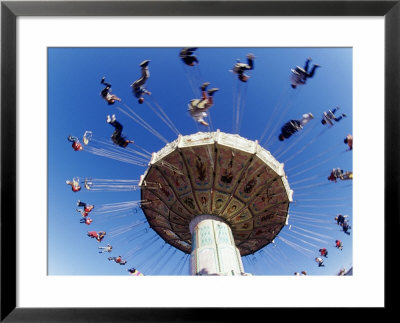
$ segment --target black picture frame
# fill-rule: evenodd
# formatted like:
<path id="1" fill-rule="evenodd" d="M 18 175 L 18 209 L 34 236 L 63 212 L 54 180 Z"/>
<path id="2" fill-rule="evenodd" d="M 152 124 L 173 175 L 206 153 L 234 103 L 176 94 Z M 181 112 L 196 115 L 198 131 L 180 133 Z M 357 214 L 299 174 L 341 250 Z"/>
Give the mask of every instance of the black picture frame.
<path id="1" fill-rule="evenodd" d="M 252 1 L 166 1 L 1 1 L 1 8 L 1 241 L 1 322 L 173 322 L 236 321 L 243 309 L 221 308 L 52 308 L 18 308 L 16 304 L 17 296 L 17 266 L 15 257 L 17 248 L 16 221 L 17 163 L 16 80 L 16 19 L 20 16 L 383 16 L 385 20 L 385 136 L 382 140 L 385 146 L 385 185 L 385 299 L 384 309 L 392 310 L 395 305 L 390 300 L 391 294 L 399 282 L 386 248 L 399 233 L 399 170 L 399 151 L 400 69 L 400 1 L 272 1 L 266 0 Z M 262 309 L 253 309 L 251 322 L 257 316 Z M 370 113 L 374 112 L 374 107 L 364 107 Z M 133 290 L 132 297 L 138 297 Z"/>

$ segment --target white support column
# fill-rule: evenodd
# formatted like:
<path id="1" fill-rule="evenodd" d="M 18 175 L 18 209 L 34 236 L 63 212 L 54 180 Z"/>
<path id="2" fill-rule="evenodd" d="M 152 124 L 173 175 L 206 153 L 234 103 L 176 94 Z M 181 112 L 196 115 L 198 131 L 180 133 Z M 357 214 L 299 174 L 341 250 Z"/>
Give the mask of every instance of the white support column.
<path id="1" fill-rule="evenodd" d="M 190 267 L 190 275 L 244 275 L 244 270 L 240 254 L 235 244 L 230 227 L 221 219 L 215 216 L 209 215 L 201 215 L 193 219 L 189 225 L 192 236 L 192 247 Z"/>

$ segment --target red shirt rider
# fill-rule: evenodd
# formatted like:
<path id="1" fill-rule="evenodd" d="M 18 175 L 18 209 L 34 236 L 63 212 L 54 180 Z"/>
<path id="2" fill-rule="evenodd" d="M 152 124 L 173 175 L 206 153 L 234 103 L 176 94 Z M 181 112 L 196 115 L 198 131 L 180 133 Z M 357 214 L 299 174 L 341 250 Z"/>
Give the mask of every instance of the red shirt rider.
<path id="1" fill-rule="evenodd" d="M 329 175 L 328 180 L 332 181 L 337 182 L 336 176 L 335 176 L 333 172 L 331 172 L 330 177 Z"/>
<path id="2" fill-rule="evenodd" d="M 88 205 L 84 207 L 84 211 L 87 213 L 88 213 L 95 207 L 92 205 Z"/>
<path id="3" fill-rule="evenodd" d="M 77 192 L 81 190 L 81 187 L 78 185 L 72 185 L 71 187 L 73 192 Z"/>
<path id="4" fill-rule="evenodd" d="M 78 141 L 74 141 L 72 145 L 72 147 L 74 150 L 75 151 L 83 150 L 83 148 L 80 142 Z"/>
<path id="5" fill-rule="evenodd" d="M 95 231 L 90 231 L 89 233 L 88 231 L 88 236 L 89 236 L 93 238 L 97 238 L 98 236 L 97 232 Z"/>

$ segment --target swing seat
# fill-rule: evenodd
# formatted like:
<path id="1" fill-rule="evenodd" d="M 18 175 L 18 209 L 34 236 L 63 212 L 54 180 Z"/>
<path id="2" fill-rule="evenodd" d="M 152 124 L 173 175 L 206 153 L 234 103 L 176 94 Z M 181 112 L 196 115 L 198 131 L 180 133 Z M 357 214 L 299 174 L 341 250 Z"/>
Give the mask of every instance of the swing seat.
<path id="1" fill-rule="evenodd" d="M 90 190 L 91 188 L 92 183 L 89 183 L 88 180 L 89 179 L 85 179 L 84 185 L 87 190 Z"/>
<path id="2" fill-rule="evenodd" d="M 292 73 L 296 74 L 297 75 L 301 75 L 299 72 L 299 71 L 304 74 L 306 74 L 306 71 L 302 68 L 299 66 L 297 66 L 296 69 L 291 69 Z"/>
<path id="3" fill-rule="evenodd" d="M 88 144 L 92 137 L 92 131 L 86 131 L 83 136 L 83 141 L 85 145 L 89 145 Z"/>
<path id="4" fill-rule="evenodd" d="M 353 174 L 351 173 L 347 173 L 343 175 L 343 180 L 348 180 L 353 179 Z"/>
<path id="5" fill-rule="evenodd" d="M 333 126 L 333 121 L 332 123 L 331 118 L 329 118 L 327 113 L 325 111 L 323 114 L 323 118 L 329 125 Z"/>

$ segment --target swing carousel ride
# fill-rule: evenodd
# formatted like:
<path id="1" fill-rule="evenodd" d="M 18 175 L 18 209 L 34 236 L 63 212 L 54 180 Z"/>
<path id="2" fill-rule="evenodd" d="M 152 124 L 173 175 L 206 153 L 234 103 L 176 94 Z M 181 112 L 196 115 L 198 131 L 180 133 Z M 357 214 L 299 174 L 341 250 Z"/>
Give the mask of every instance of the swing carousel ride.
<path id="1" fill-rule="evenodd" d="M 147 275 L 141 268 L 146 268 L 154 274 L 159 274 L 176 253 L 184 255 L 178 260 L 173 260 L 180 275 L 190 259 L 188 272 L 192 275 L 249 275 L 264 262 L 263 267 L 280 266 L 283 274 L 291 274 L 305 263 L 296 261 L 285 248 L 295 252 L 318 268 L 325 265 L 321 262 L 316 263 L 321 248 L 340 243 L 340 254 L 344 248 L 335 231 L 346 231 L 346 236 L 339 237 L 350 246 L 348 215 L 341 216 L 343 204 L 331 205 L 324 201 L 347 199 L 328 190 L 353 176 L 342 176 L 343 172 L 332 163 L 339 145 L 343 146 L 343 139 L 334 138 L 335 145 L 331 144 L 323 150 L 319 147 L 307 158 L 296 157 L 316 142 L 341 119 L 330 120 L 327 127 L 317 121 L 310 125 L 298 121 L 297 126 L 285 139 L 292 142 L 278 143 L 278 136 L 283 120 L 304 85 L 290 88 L 290 95 L 282 96 L 271 111 L 267 126 L 259 139 L 251 140 L 239 134 L 242 120 L 248 83 L 255 82 L 255 77 L 249 78 L 256 56 L 252 55 L 248 65 L 242 64 L 247 75 L 239 74 L 237 65 L 231 72 L 235 80 L 232 131 L 213 130 L 210 110 L 202 114 L 202 118 L 207 117 L 210 125 L 199 119 L 194 118 L 198 130 L 182 134 L 150 92 L 142 101 L 175 135 L 175 140 L 169 140 L 139 114 L 138 109 L 132 108 L 125 99 L 114 100 L 106 122 L 116 127 L 111 141 L 91 130 L 84 132 L 82 139 L 69 135 L 73 149 L 125 163 L 143 170 L 137 179 L 102 179 L 85 176 L 66 181 L 75 193 L 80 191 L 93 192 L 125 192 L 140 195 L 140 199 L 114 203 L 90 205 L 78 200 L 78 207 L 83 206 L 81 223 L 99 226 L 86 234 L 99 242 L 99 253 L 108 252 L 109 260 L 121 265 L 129 264 L 128 272 L 134 276 Z M 164 143 L 163 147 L 156 149 L 142 148 L 139 135 L 130 142 L 122 133 L 123 126 L 115 121 L 115 113 L 118 120 L 126 126 L 127 116 Z M 185 72 L 194 95 L 200 97 L 199 86 L 203 81 L 197 60 L 184 62 Z M 107 227 L 106 220 L 111 221 L 111 214 L 133 213 L 138 221 L 118 227 Z M 352 136 L 344 131 L 345 142 L 350 148 L 338 154 L 351 155 Z M 215 109 L 230 109 L 225 102 L 221 102 L 217 92 L 214 99 Z M 319 212 L 307 212 L 314 206 L 307 201 L 319 200 Z M 151 238 L 136 245 L 133 241 L 142 236 Z M 142 67 L 142 80 L 146 81 L 149 76 Z M 132 239 L 120 238 L 127 233 L 133 233 Z M 244 269 L 242 259 L 247 260 L 248 271 Z M 322 118 L 326 118 L 327 112 L 320 111 Z M 325 166 L 322 173 L 316 164 Z M 139 253 L 146 253 L 147 257 L 139 258 Z M 321 127 L 321 131 L 315 134 L 316 127 Z M 302 114 L 293 112 L 293 118 Z M 151 252 L 143 249 L 153 246 Z M 328 154 L 329 159 L 320 160 Z M 351 188 L 351 179 L 346 187 Z M 306 142 L 301 143 L 302 138 L 307 138 Z M 308 120 L 314 119 L 314 112 Z M 330 171 L 333 180 L 328 178 Z"/>

